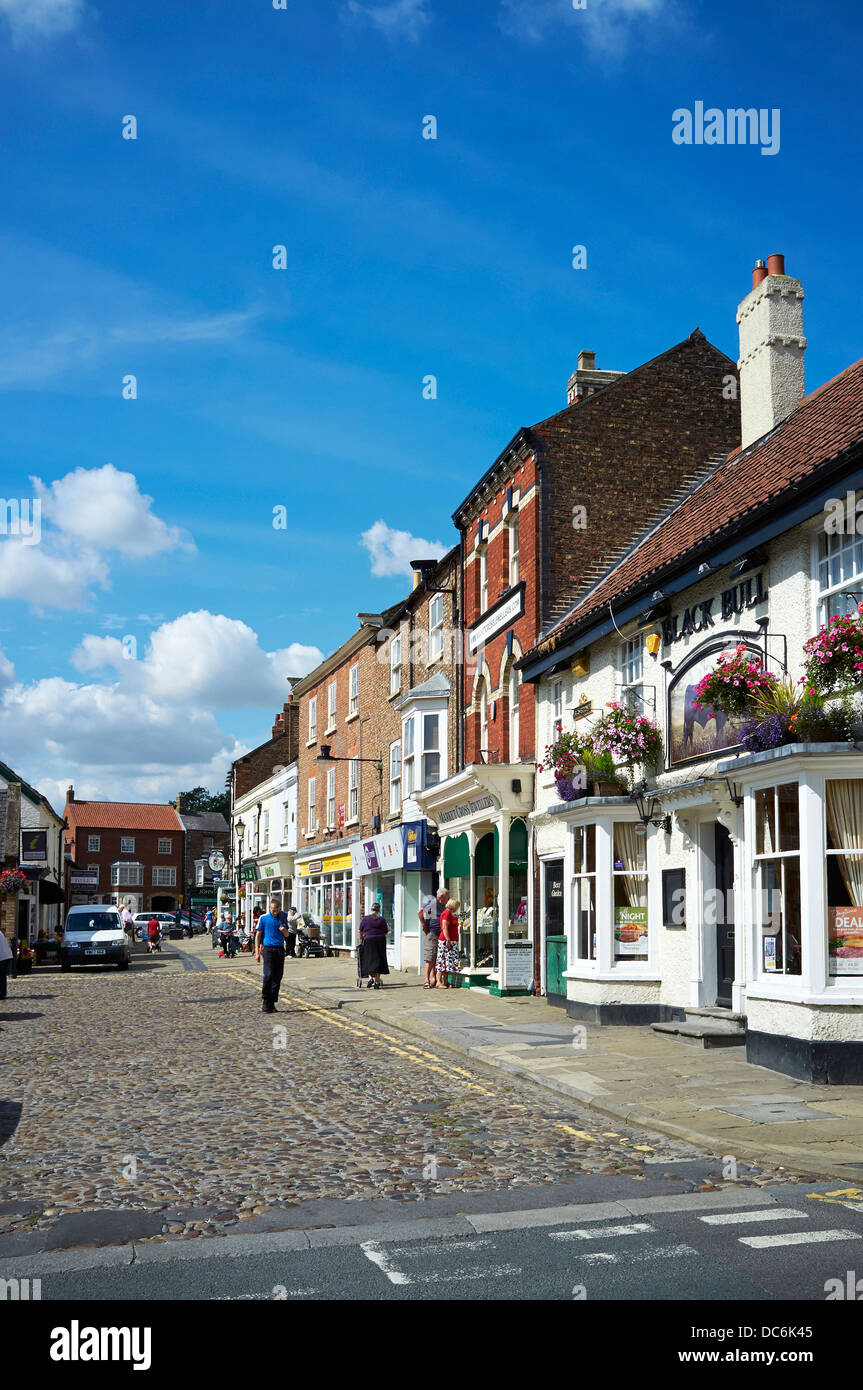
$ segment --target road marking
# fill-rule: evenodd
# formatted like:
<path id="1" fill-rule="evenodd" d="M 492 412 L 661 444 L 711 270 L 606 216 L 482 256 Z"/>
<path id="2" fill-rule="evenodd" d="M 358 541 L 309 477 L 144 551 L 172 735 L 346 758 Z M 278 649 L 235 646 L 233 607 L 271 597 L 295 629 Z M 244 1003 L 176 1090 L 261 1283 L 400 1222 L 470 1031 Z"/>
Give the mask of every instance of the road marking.
<path id="1" fill-rule="evenodd" d="M 491 1238 L 479 1237 L 460 1239 L 445 1238 L 445 1249 L 447 1253 L 461 1249 L 475 1250 L 491 1246 L 494 1244 Z M 388 1246 L 390 1254 L 405 1258 L 423 1258 L 426 1252 L 423 1244 L 406 1246 Z"/>
<path id="2" fill-rule="evenodd" d="M 578 1239 L 582 1240 L 631 1235 L 654 1231 L 655 1227 L 645 1222 L 639 1222 L 628 1225 L 622 1225 L 593 1230 L 582 1228 L 571 1230 L 549 1232 L 549 1236 L 553 1239 L 563 1240 Z"/>
<path id="3" fill-rule="evenodd" d="M 794 1219 L 808 1219 L 808 1214 L 797 1209 L 781 1208 L 766 1208 L 762 1210 L 758 1210 L 736 1213 L 703 1216 L 699 1218 L 703 1223 L 717 1225 L 727 1225 L 740 1223 Z"/>
<path id="4" fill-rule="evenodd" d="M 362 1242 L 360 1247 L 367 1258 L 381 1270 L 393 1285 L 408 1285 L 411 1281 L 409 1276 L 393 1268 L 387 1254 L 374 1242 Z"/>
<path id="5" fill-rule="evenodd" d="M 439 1272 L 414 1276 L 412 1282 L 417 1283 L 431 1283 L 441 1281 L 456 1281 L 460 1282 L 485 1279 L 511 1277 L 522 1273 L 522 1268 L 518 1266 L 505 1265 L 482 1268 L 475 1271 L 461 1270 Z"/>
<path id="6" fill-rule="evenodd" d="M 843 1230 L 823 1230 L 815 1231 L 789 1233 L 785 1235 L 740 1237 L 739 1242 L 754 1248 L 767 1248 L 792 1245 L 862 1239 L 859 1233 Z"/>
<path id="7" fill-rule="evenodd" d="M 624 1256 L 609 1252 L 598 1252 L 586 1253 L 580 1256 L 580 1260 L 588 1264 L 599 1263 L 616 1263 L 623 1259 L 629 1262 L 636 1260 L 650 1260 L 664 1258 L 677 1258 L 684 1255 L 694 1255 L 698 1253 L 694 1248 L 685 1244 L 680 1244 L 672 1246 L 648 1248 L 644 1250 L 633 1252 L 629 1252 Z"/>

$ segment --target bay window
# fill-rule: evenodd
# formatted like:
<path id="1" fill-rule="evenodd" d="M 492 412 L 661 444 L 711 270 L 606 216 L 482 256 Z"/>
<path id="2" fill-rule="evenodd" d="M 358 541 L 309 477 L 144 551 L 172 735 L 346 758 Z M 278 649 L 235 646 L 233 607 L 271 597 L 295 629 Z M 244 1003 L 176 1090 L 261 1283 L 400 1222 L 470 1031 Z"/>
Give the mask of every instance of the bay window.
<path id="1" fill-rule="evenodd" d="M 403 728 L 403 755 L 402 759 L 403 773 L 403 797 L 409 797 L 416 787 L 415 774 L 415 721 L 413 716 L 405 720 Z"/>
<path id="2" fill-rule="evenodd" d="M 424 788 L 435 785 L 441 780 L 440 715 L 436 713 L 423 715 L 423 750 L 422 759 Z"/>
<path id="3" fill-rule="evenodd" d="M 761 936 L 760 958 L 762 971 L 767 974 L 800 975 L 802 970 L 799 793 L 797 781 L 758 790 L 755 795 L 755 849 L 754 862 L 757 918 Z"/>
<path id="4" fill-rule="evenodd" d="M 573 916 L 575 936 L 575 952 L 578 959 L 586 961 L 596 960 L 596 825 L 590 824 L 574 827 L 574 838 Z"/>
<path id="5" fill-rule="evenodd" d="M 401 741 L 395 741 L 390 746 L 389 779 L 390 788 L 389 805 L 391 815 L 399 814 L 401 804 Z"/>
<path id="6" fill-rule="evenodd" d="M 827 923 L 829 970 L 830 976 L 863 975 L 863 779 L 826 779 L 825 800 L 827 836 Z"/>
<path id="7" fill-rule="evenodd" d="M 640 822 L 614 822 L 613 829 L 613 907 L 614 961 L 646 962 L 648 958 L 647 859 L 646 854 L 647 836 L 646 827 Z"/>

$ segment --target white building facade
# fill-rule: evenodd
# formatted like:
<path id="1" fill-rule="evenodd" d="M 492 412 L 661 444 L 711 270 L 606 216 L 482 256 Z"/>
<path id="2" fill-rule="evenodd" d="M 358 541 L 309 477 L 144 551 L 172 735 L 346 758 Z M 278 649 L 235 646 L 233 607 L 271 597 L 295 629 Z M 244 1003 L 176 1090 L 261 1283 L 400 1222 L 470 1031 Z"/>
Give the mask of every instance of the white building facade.
<path id="1" fill-rule="evenodd" d="M 838 1084 L 863 1082 L 863 684 L 850 688 L 846 717 L 834 690 L 823 725 L 758 751 L 744 751 L 739 721 L 696 704 L 695 687 L 722 654 L 741 646 L 773 676 L 799 683 L 809 641 L 836 616 L 863 613 L 863 501 L 863 371 L 859 363 L 802 401 L 802 335 L 791 346 L 801 362 L 796 408 L 788 407 L 788 345 L 771 430 L 713 468 L 696 488 L 576 601 L 567 617 L 522 662 L 523 677 L 538 687 L 537 756 L 564 731 L 587 732 L 612 702 L 636 710 L 658 726 L 664 750 L 657 768 L 632 768 L 633 791 L 593 784 L 564 801 L 551 770 L 539 772 L 533 822 L 537 849 L 544 993 L 573 1017 L 603 1023 L 652 1023 L 673 1039 L 677 1025 L 737 1028 L 749 1060 L 802 1079 Z M 757 280 L 752 294 L 799 306 L 803 290 L 776 265 Z M 761 381 L 759 427 L 770 385 Z M 750 352 L 767 373 L 771 354 Z M 837 524 L 838 498 L 846 524 Z"/>

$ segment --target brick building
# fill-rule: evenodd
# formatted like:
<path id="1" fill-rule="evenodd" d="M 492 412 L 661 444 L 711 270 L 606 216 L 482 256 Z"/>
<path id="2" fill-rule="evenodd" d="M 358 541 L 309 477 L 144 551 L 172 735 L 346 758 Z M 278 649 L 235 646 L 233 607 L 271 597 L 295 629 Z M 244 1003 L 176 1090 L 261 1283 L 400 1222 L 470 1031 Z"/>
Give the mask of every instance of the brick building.
<path id="1" fill-rule="evenodd" d="M 241 920 L 251 927 L 255 906 L 264 906 L 266 897 L 276 896 L 284 907 L 291 905 L 297 828 L 296 772 L 298 750 L 299 704 L 293 692 L 274 719 L 270 738 L 234 762 L 228 780 L 231 803 L 231 826 L 229 834 L 228 865 L 222 880 L 231 880 L 234 886 L 217 888 L 218 906 L 237 908 L 237 892 L 239 887 L 239 913 Z"/>
<path id="2" fill-rule="evenodd" d="M 65 891 L 65 871 L 62 821 L 45 797 L 0 760 L 0 870 L 16 870 L 26 875 L 26 883 L 19 892 L 0 893 L 0 930 L 11 940 L 33 943 L 39 935 L 53 933 L 61 925 Z"/>
<path id="3" fill-rule="evenodd" d="M 175 806 L 184 831 L 184 905 L 203 912 L 209 907 L 216 908 L 216 895 L 215 882 L 222 877 L 209 866 L 209 856 L 218 850 L 225 856 L 226 864 L 230 854 L 230 828 L 224 815 L 219 812 L 185 813 L 182 794 L 178 794 Z"/>
<path id="4" fill-rule="evenodd" d="M 141 803 L 123 803 L 77 800 L 70 785 L 64 812 L 67 849 L 73 861 L 71 903 L 111 903 L 121 907 L 126 902 L 133 914 L 145 911 L 173 911 L 178 907 L 183 881 L 185 830 L 173 806 Z"/>
<path id="5" fill-rule="evenodd" d="M 468 914 L 470 980 L 494 991 L 526 990 L 538 976 L 532 837 L 529 816 L 533 807 L 536 746 L 534 689 L 521 683 L 519 661 L 566 610 L 572 595 L 626 548 L 649 520 L 685 492 L 709 458 L 725 453 L 740 440 L 736 366 L 697 330 L 689 338 L 629 373 L 596 370 L 594 353 L 583 352 L 568 387 L 566 408 L 533 427 L 521 428 L 453 514 L 461 539 L 465 652 L 461 681 L 464 759 L 454 776 L 419 796 L 419 805 L 441 830 L 443 878 Z"/>
<path id="6" fill-rule="evenodd" d="M 299 711 L 297 887 L 300 910 L 318 920 L 331 945 L 342 950 L 355 949 L 358 922 L 373 900 L 379 900 L 390 927 L 389 958 L 399 968 L 420 968 L 418 913 L 422 896 L 433 888 L 433 858 L 428 849 L 424 817 L 415 798 L 418 790 L 450 775 L 460 760 L 460 722 L 457 716 L 461 637 L 458 615 L 459 557 L 455 547 L 439 561 L 415 561 L 415 586 L 401 602 L 378 614 L 359 613 L 359 627 L 337 650 L 293 688 Z"/>

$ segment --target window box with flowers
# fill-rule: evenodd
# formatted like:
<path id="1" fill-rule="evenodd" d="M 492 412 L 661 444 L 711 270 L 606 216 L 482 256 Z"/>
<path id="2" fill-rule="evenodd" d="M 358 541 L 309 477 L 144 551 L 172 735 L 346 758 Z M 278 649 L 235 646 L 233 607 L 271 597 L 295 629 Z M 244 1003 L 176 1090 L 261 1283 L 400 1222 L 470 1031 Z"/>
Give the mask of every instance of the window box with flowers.
<path id="1" fill-rule="evenodd" d="M 593 795 L 606 796 L 629 794 L 632 788 L 632 769 L 638 766 L 655 767 L 663 752 L 662 735 L 657 726 L 627 706 L 611 701 L 607 710 L 587 734 L 580 736 L 572 732 L 561 732 L 555 743 L 547 747 L 544 762 L 539 767 L 553 770 L 558 797 L 569 802 L 587 794 L 589 789 Z"/>

